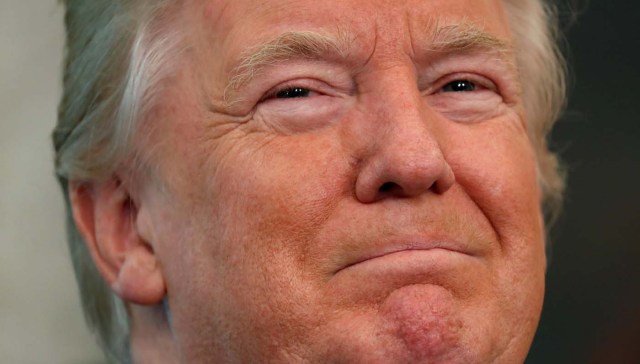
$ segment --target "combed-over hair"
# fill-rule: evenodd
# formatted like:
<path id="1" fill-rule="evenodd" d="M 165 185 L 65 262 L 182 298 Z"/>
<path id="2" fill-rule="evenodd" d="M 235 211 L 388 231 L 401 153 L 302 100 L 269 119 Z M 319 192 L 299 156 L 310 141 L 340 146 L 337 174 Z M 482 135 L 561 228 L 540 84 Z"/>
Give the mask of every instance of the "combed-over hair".
<path id="1" fill-rule="evenodd" d="M 119 363 L 130 363 L 129 328 L 126 306 L 101 278 L 75 225 L 69 203 L 68 182 L 91 182 L 107 177 L 135 153 L 132 141 L 137 139 L 140 126 L 162 88 L 162 81 L 171 74 L 182 45 L 179 31 L 168 19 L 167 7 L 172 0 L 64 0 L 67 37 L 63 95 L 59 108 L 58 122 L 53 134 L 56 157 L 56 170 L 66 201 L 68 242 L 87 322 L 97 335 L 98 341 L 109 359 Z M 547 148 L 547 136 L 565 104 L 565 68 L 563 59 L 557 47 L 557 28 L 554 12 L 543 0 L 504 0 L 514 38 L 518 67 L 522 85 L 529 137 L 537 154 L 539 183 L 543 194 L 542 206 L 548 223 L 556 217 L 562 203 L 564 179 L 555 155 Z"/>

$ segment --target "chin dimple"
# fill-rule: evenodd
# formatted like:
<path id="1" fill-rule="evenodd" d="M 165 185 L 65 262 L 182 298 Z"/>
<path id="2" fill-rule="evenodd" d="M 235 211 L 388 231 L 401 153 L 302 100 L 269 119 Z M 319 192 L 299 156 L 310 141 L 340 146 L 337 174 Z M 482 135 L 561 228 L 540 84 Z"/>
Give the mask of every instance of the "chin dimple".
<path id="1" fill-rule="evenodd" d="M 392 325 L 394 334 L 401 340 L 412 358 L 412 362 L 456 362 L 457 353 L 460 349 L 462 322 L 457 315 L 454 299 L 449 291 L 442 287 L 431 285 L 414 285 L 401 288 L 391 293 L 386 299 L 381 307 L 381 313 L 388 321 Z"/>

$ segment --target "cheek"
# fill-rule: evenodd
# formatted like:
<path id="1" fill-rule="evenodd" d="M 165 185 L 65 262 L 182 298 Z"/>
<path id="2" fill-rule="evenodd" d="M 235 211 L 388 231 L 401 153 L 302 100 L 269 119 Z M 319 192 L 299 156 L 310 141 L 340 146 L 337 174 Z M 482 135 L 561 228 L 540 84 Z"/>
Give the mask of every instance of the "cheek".
<path id="1" fill-rule="evenodd" d="M 338 175 L 336 162 L 335 143 L 320 138 L 296 137 L 275 137 L 267 142 L 261 142 L 259 147 L 252 146 L 250 142 L 246 143 L 238 154 L 222 159 L 215 175 L 209 179 L 212 181 L 210 199 L 229 214 L 229 224 L 244 226 L 247 234 L 270 237 L 304 234 L 312 234 L 331 212 L 338 197 L 344 193 L 345 182 Z M 284 240 L 292 240 L 292 236 Z"/>
<path id="2" fill-rule="evenodd" d="M 540 192 L 537 182 L 536 159 L 526 134 L 508 120 L 504 123 L 487 123 L 469 126 L 455 126 L 453 127 L 469 129 L 449 134 L 455 136 L 455 140 L 449 141 L 450 145 L 463 147 L 451 148 L 448 154 L 457 181 L 489 220 L 505 245 L 514 235 L 530 241 L 540 239 L 543 228 L 540 218 Z M 516 246 L 502 246 L 505 250 L 519 248 Z"/>
<path id="3" fill-rule="evenodd" d="M 298 326 L 290 325 L 287 330 L 298 330 L 318 318 L 303 315 L 319 298 L 317 289 L 310 284 L 319 280 L 308 276 L 318 271 L 315 266 L 319 261 L 310 250 L 324 222 L 331 214 L 338 200 L 346 191 L 346 177 L 342 177 L 335 139 L 310 134 L 306 136 L 276 137 L 254 143 L 260 137 L 225 138 L 243 145 L 224 145 L 225 141 L 220 141 L 214 155 L 207 157 L 208 161 L 199 167 L 202 176 L 191 181 L 192 194 L 188 198 L 192 220 L 187 222 L 193 235 L 189 244 L 196 245 L 199 251 L 186 266 L 194 267 L 193 279 L 192 291 L 184 293 L 185 297 L 201 296 L 198 301 L 205 303 L 207 299 L 224 300 L 218 307 L 218 316 L 221 320 L 239 323 L 233 327 L 251 326 L 270 333 L 261 337 L 275 342 L 291 333 L 280 327 L 279 332 L 272 332 L 274 322 L 284 322 L 273 317 L 286 314 L 288 322 L 296 322 Z M 209 293 L 200 291 L 203 279 L 211 280 Z M 301 337 L 304 331 L 294 333 Z"/>
<path id="4" fill-rule="evenodd" d="M 513 332 L 515 336 L 527 334 L 532 337 L 539 317 L 544 291 L 544 271 L 545 267 L 544 244 L 544 231 L 540 206 L 540 192 L 537 184 L 536 159 L 525 132 L 511 124 L 501 123 L 484 123 L 468 127 L 455 126 L 465 130 L 449 134 L 457 136 L 452 145 L 464 146 L 448 153 L 457 181 L 494 230 L 499 244 L 491 260 L 495 277 L 495 296 L 500 302 L 495 317 L 513 317 L 515 321 L 502 323 L 505 332 Z"/>

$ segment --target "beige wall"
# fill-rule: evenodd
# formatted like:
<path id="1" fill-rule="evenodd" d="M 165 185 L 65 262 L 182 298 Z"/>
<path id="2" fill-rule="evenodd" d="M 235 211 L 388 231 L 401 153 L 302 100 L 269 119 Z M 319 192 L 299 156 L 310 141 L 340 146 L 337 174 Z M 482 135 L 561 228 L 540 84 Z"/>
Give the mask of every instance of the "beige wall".
<path id="1" fill-rule="evenodd" d="M 83 321 L 64 238 L 63 207 L 62 199 L 53 175 L 51 144 L 49 138 L 56 116 L 56 107 L 60 92 L 60 73 L 63 43 L 62 9 L 56 0 L 0 0 L 0 363 L 99 363 L 104 361 Z"/>

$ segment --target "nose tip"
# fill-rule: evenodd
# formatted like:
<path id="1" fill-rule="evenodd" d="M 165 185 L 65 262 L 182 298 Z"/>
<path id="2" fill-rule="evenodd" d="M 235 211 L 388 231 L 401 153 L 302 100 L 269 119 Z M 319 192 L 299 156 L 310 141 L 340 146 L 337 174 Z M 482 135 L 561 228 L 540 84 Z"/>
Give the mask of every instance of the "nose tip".
<path id="1" fill-rule="evenodd" d="M 408 198 L 417 196 L 430 191 L 437 194 L 443 194 L 452 187 L 455 182 L 455 176 L 452 169 L 445 159 L 439 147 L 430 148 L 426 145 L 421 145 L 430 149 L 400 148 L 389 147 L 363 168 L 356 182 L 356 198 L 363 203 L 370 203 L 389 198 Z"/>
<path id="2" fill-rule="evenodd" d="M 422 92 L 418 89 L 416 76 L 410 68 L 398 67 L 382 71 L 372 89 L 363 102 L 369 103 L 361 122 L 351 123 L 359 129 L 353 134 L 359 148 L 356 152 L 359 167 L 356 172 L 355 193 L 358 200 L 364 203 L 370 203 L 389 198 L 410 198 L 426 193 L 443 194 L 455 184 L 454 172 L 445 155 L 447 145 L 446 130 L 446 121 L 425 102 Z"/>

